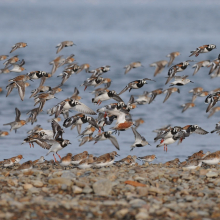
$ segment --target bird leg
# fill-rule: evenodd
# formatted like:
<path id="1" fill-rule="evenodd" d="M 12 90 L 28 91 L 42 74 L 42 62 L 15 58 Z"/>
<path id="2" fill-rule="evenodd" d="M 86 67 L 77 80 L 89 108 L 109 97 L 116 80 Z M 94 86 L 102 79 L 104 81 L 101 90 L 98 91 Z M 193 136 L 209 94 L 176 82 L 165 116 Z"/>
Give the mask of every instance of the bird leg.
<path id="1" fill-rule="evenodd" d="M 99 100 L 98 102 L 98 106 L 99 105 L 103 102 Z"/>
<path id="2" fill-rule="evenodd" d="M 53 154 L 55 161 L 56 163 L 57 161 L 55 155 Z"/>
<path id="3" fill-rule="evenodd" d="M 164 139 L 161 139 L 160 144 L 164 142 Z"/>
<path id="4" fill-rule="evenodd" d="M 29 141 L 30 149 L 31 147 L 31 143 Z"/>
<path id="5" fill-rule="evenodd" d="M 56 151 L 56 153 L 61 160 L 61 157 Z"/>
<path id="6" fill-rule="evenodd" d="M 165 143 L 164 145 L 164 152 L 165 150 Z"/>
<path id="7" fill-rule="evenodd" d="M 98 133 L 101 133 L 101 127 L 99 127 Z"/>
<path id="8" fill-rule="evenodd" d="M 166 153 L 167 151 L 167 144 L 166 146 Z"/>
<path id="9" fill-rule="evenodd" d="M 84 91 L 87 89 L 87 86 L 85 86 Z"/>
<path id="10" fill-rule="evenodd" d="M 32 143 L 33 148 L 34 148 L 34 144 Z"/>

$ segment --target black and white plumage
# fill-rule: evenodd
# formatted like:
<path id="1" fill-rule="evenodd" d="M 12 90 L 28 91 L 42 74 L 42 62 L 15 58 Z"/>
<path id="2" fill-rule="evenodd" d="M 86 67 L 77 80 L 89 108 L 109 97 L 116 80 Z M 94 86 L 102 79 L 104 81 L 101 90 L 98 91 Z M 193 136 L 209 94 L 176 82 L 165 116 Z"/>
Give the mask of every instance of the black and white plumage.
<path id="1" fill-rule="evenodd" d="M 212 51 L 214 49 L 216 49 L 216 45 L 212 44 L 207 44 L 209 45 L 204 45 L 197 48 L 195 49 L 197 50 L 191 51 L 191 53 L 189 57 L 194 56 L 194 54 L 196 58 L 200 53 L 206 53 Z"/>
<path id="2" fill-rule="evenodd" d="M 53 119 L 51 123 L 53 132 L 53 137 L 55 140 L 60 137 L 62 140 L 63 136 L 62 138 L 63 133 L 66 133 L 64 131 L 58 123 L 54 120 Z"/>
<path id="3" fill-rule="evenodd" d="M 136 147 L 142 147 L 148 145 L 150 145 L 143 136 L 140 135 L 134 127 L 132 127 L 132 131 L 133 131 L 135 137 L 135 141 L 134 144 L 131 145 L 131 151 Z"/>
<path id="4" fill-rule="evenodd" d="M 143 87 L 144 84 L 147 84 L 147 80 L 153 81 L 155 81 L 147 78 L 143 78 L 145 79 L 136 80 L 129 83 L 119 94 L 120 95 L 126 91 L 129 90 L 129 92 L 133 89 L 138 89 L 142 87 Z"/>
<path id="5" fill-rule="evenodd" d="M 96 144 L 98 141 L 103 141 L 109 139 L 114 146 L 115 146 L 117 150 L 120 150 L 120 148 L 117 140 L 115 136 L 112 135 L 113 131 L 109 131 L 105 132 L 101 132 L 103 133 L 96 135 L 94 138 Z"/>

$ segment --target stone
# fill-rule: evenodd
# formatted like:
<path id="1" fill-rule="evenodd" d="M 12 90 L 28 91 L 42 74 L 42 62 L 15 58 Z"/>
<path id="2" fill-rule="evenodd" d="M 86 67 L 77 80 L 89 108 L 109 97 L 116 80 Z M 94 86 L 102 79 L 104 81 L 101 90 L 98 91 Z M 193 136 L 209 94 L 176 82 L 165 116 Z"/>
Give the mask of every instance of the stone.
<path id="1" fill-rule="evenodd" d="M 93 192 L 93 191 L 89 186 L 85 186 L 83 190 L 82 189 L 82 193 L 88 194 Z"/>
<path id="2" fill-rule="evenodd" d="M 16 179 L 9 179 L 8 182 L 9 185 L 14 186 L 18 186 L 18 180 Z"/>
<path id="3" fill-rule="evenodd" d="M 209 178 L 218 177 L 218 173 L 216 172 L 208 171 L 210 172 L 206 173 L 206 176 Z"/>
<path id="4" fill-rule="evenodd" d="M 139 212 L 136 216 L 135 214 L 135 219 L 142 220 L 148 219 L 149 217 L 149 215 L 145 212 Z"/>
<path id="5" fill-rule="evenodd" d="M 147 204 L 144 200 L 140 199 L 134 199 L 130 201 L 129 204 L 133 207 L 135 208 L 142 207 L 142 206 Z"/>
<path id="6" fill-rule="evenodd" d="M 56 177 L 58 178 L 53 178 L 48 180 L 48 183 L 52 185 L 56 185 L 61 184 L 59 185 L 66 184 L 68 186 L 72 186 L 73 184 L 73 182 L 68 178 Z"/>
<path id="7" fill-rule="evenodd" d="M 72 190 L 74 194 L 78 194 L 82 193 L 83 189 L 77 186 L 73 186 L 72 189 Z"/>
<path id="8" fill-rule="evenodd" d="M 25 183 L 23 186 L 24 189 L 27 190 L 33 187 L 33 185 L 31 184 Z"/>
<path id="9" fill-rule="evenodd" d="M 123 219 L 125 216 L 129 211 L 129 209 L 125 208 L 123 209 L 122 209 L 116 212 L 116 214 L 115 214 L 118 219 Z"/>
<path id="10" fill-rule="evenodd" d="M 42 181 L 37 180 L 33 180 L 35 181 L 32 181 L 32 185 L 35 187 L 40 188 L 44 186 L 42 185 L 44 185 Z"/>
<path id="11" fill-rule="evenodd" d="M 99 195 L 106 196 L 110 194 L 112 190 L 112 185 L 111 181 L 110 181 L 106 179 L 102 179 L 104 180 L 100 180 L 93 184 L 93 189 L 95 193 L 95 194 Z"/>
<path id="12" fill-rule="evenodd" d="M 76 177 L 77 176 L 73 173 L 69 171 L 64 172 L 61 176 L 63 178 L 75 179 Z"/>

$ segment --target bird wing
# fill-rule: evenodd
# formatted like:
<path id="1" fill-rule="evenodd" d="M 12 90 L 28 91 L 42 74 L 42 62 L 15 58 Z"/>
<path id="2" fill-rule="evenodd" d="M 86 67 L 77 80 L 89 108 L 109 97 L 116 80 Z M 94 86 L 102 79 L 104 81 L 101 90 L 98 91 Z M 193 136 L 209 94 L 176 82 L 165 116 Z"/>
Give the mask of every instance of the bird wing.
<path id="1" fill-rule="evenodd" d="M 24 100 L 25 90 L 25 82 L 21 81 L 16 82 L 15 80 L 16 86 L 17 86 L 19 95 L 22 101 Z"/>
<path id="2" fill-rule="evenodd" d="M 142 137 L 137 131 L 134 127 L 132 127 L 132 131 L 133 131 L 135 138 L 136 143 L 137 142 L 141 142 L 142 141 Z"/>
<path id="3" fill-rule="evenodd" d="M 200 134 L 200 135 L 204 135 L 208 133 L 210 133 L 206 131 L 200 127 L 196 129 L 193 133 Z"/>
<path id="4" fill-rule="evenodd" d="M 167 89 L 166 92 L 167 90 L 167 94 L 163 102 L 164 104 L 171 95 L 173 93 L 171 91 Z"/>
<path id="5" fill-rule="evenodd" d="M 110 136 L 109 138 L 108 138 L 115 147 L 119 150 L 120 150 L 120 148 L 117 140 L 115 136 L 111 135 Z"/>
<path id="6" fill-rule="evenodd" d="M 117 95 L 120 95 L 129 89 L 131 87 L 128 85 Z"/>
<path id="7" fill-rule="evenodd" d="M 124 102 L 119 96 L 119 95 L 114 94 L 112 98 L 118 102 Z"/>
<path id="8" fill-rule="evenodd" d="M 85 114 L 96 115 L 96 113 L 90 108 L 84 104 L 80 102 L 78 103 L 81 103 L 76 105 L 71 109 L 73 109 L 81 113 Z"/>
<path id="9" fill-rule="evenodd" d="M 15 108 L 16 115 L 15 120 L 16 121 L 20 121 L 20 116 L 21 114 L 18 108 Z"/>

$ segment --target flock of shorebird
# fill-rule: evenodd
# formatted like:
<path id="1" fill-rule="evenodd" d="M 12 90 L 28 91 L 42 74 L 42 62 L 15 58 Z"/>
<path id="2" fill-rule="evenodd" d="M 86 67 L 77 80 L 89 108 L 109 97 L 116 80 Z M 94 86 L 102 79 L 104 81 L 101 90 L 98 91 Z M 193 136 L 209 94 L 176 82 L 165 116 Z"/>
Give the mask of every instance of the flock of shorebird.
<path id="1" fill-rule="evenodd" d="M 172 86 L 183 86 L 191 82 L 187 75 L 181 76 L 176 76 L 177 73 L 184 71 L 193 60 L 189 60 L 173 65 L 172 64 L 176 57 L 181 54 L 178 52 L 173 52 L 167 55 L 171 61 L 162 60 L 149 65 L 156 68 L 154 75 L 155 76 L 162 72 L 166 65 L 169 67 L 168 76 L 165 84 L 169 83 L 173 78 L 175 80 L 169 84 L 171 88 L 164 90 L 160 88 L 150 92 L 145 92 L 136 98 L 132 94 L 127 104 L 121 99 L 120 95 L 125 92 L 141 88 L 149 82 L 153 82 L 154 80 L 146 78 L 135 80 L 127 84 L 123 90 L 119 93 L 113 90 L 109 90 L 111 83 L 111 79 L 102 77 L 102 75 L 110 70 L 110 66 L 103 66 L 90 71 L 90 65 L 87 63 L 80 65 L 74 62 L 74 55 L 72 54 L 66 58 L 59 56 L 49 63 L 53 66 L 50 73 L 43 71 L 34 71 L 21 75 L 9 80 L 9 84 L 6 87 L 8 97 L 14 88 L 18 89 L 18 93 L 22 102 L 25 97 L 25 88 L 31 85 L 26 81 L 41 80 L 39 85 L 36 89 L 32 90 L 30 98 L 33 98 L 37 107 L 28 112 L 29 118 L 25 120 L 20 119 L 21 114 L 18 108 L 15 108 L 16 117 L 15 121 L 5 124 L 11 126 L 10 131 L 18 129 L 30 122 L 32 124 L 37 121 L 37 117 L 42 111 L 46 101 L 55 98 L 55 94 L 62 92 L 62 88 L 67 80 L 74 74 L 77 74 L 84 70 L 92 75 L 80 85 L 85 87 L 84 92 L 88 86 L 97 87 L 104 84 L 104 87 L 96 89 L 91 93 L 95 95 L 91 102 L 98 105 L 107 100 L 113 99 L 115 102 L 101 107 L 95 111 L 80 101 L 79 91 L 76 87 L 72 96 L 58 103 L 53 107 L 47 110 L 48 115 L 55 117 L 51 121 L 52 130 L 45 130 L 39 125 L 35 126 L 32 130 L 28 132 L 29 136 L 25 138 L 22 144 L 27 143 L 32 147 L 35 143 L 48 151 L 47 155 L 52 152 L 55 160 L 57 162 L 55 155 L 56 153 L 60 159 L 60 165 L 65 167 L 71 164 L 80 168 L 108 166 L 112 164 L 135 164 L 137 159 L 147 162 L 153 161 L 156 157 L 152 155 L 137 158 L 136 156 L 129 156 L 119 161 L 114 162 L 117 152 L 115 151 L 96 157 L 86 151 L 76 155 L 69 153 L 62 158 L 57 152 L 71 144 L 69 140 L 63 139 L 64 129 L 58 124 L 61 120 L 59 116 L 62 114 L 64 118 L 63 127 L 72 129 L 76 127 L 79 135 L 81 137 L 79 146 L 91 141 L 97 142 L 99 141 L 110 140 L 117 150 L 120 150 L 117 138 L 112 134 L 121 132 L 131 128 L 134 134 L 135 142 L 131 146 L 131 150 L 137 147 L 142 147 L 150 144 L 146 140 L 137 130 L 138 126 L 145 122 L 142 118 L 133 121 L 130 112 L 138 105 L 143 105 L 152 103 L 156 96 L 165 92 L 166 96 L 163 102 L 166 102 L 173 92 L 180 92 L 180 88 Z M 164 146 L 164 150 L 167 151 L 167 145 L 171 144 L 177 141 L 181 142 L 192 133 L 203 135 L 209 133 L 197 125 L 187 125 L 183 127 L 177 126 L 172 127 L 169 125 L 154 131 L 158 133 L 154 140 L 161 140 L 157 147 Z M 202 97 L 206 96 L 205 103 L 208 103 L 207 112 L 211 111 L 211 115 L 220 110 L 214 107 L 216 103 L 220 100 L 220 88 L 212 91 L 203 91 L 203 87 L 198 87 L 188 91 L 193 93 L 192 102 L 185 104 L 182 112 L 195 106 L 194 101 L 198 96 Z M 220 152 L 212 153 L 208 152 L 204 154 L 199 151 L 197 156 L 182 165 L 189 168 L 201 166 L 202 162 L 209 164 L 217 164 L 220 160 Z M 7 60 L 3 63 L 4 68 L 0 70 L 1 73 L 17 72 L 19 73 L 25 70 L 24 67 L 25 61 L 23 60 L 19 63 L 18 55 L 12 57 L 8 59 L 8 55 L 0 55 L 0 61 Z M 213 77 L 220 75 L 220 56 L 213 61 L 204 60 L 197 63 L 192 66 L 195 70 L 193 76 L 197 73 L 201 67 L 211 67 L 209 74 Z M 53 88 L 49 86 L 45 86 L 45 81 L 53 76 L 59 67 L 66 65 L 62 73 L 57 76 L 62 78 L 59 85 Z M 211 44 L 209 45 L 204 45 L 191 52 L 190 57 L 209 52 L 216 48 L 216 45 Z M 3 167 L 11 167 L 15 164 L 20 162 L 23 157 L 20 155 L 0 162 Z M 25 162 L 19 169 L 24 170 L 31 168 L 36 164 L 44 162 L 44 156 L 38 160 Z M 71 41 L 64 41 L 57 45 L 57 54 L 65 47 L 73 46 L 75 44 Z M 141 62 L 133 62 L 125 67 L 125 75 L 134 68 L 142 67 Z M 28 44 L 22 42 L 18 42 L 12 48 L 11 53 L 20 48 L 25 48 Z M 74 110 L 80 113 L 69 117 L 69 110 Z M 220 123 L 218 123 L 215 129 L 212 133 L 216 132 L 220 134 Z M 104 126 L 113 124 L 109 131 L 104 131 Z M 1 131 L 0 136 L 8 136 L 8 131 Z M 81 133 L 82 124 L 89 124 Z M 90 115 L 97 115 L 97 112 L 99 117 L 95 118 Z M 94 137 L 93 133 L 97 130 L 98 132 Z"/>

